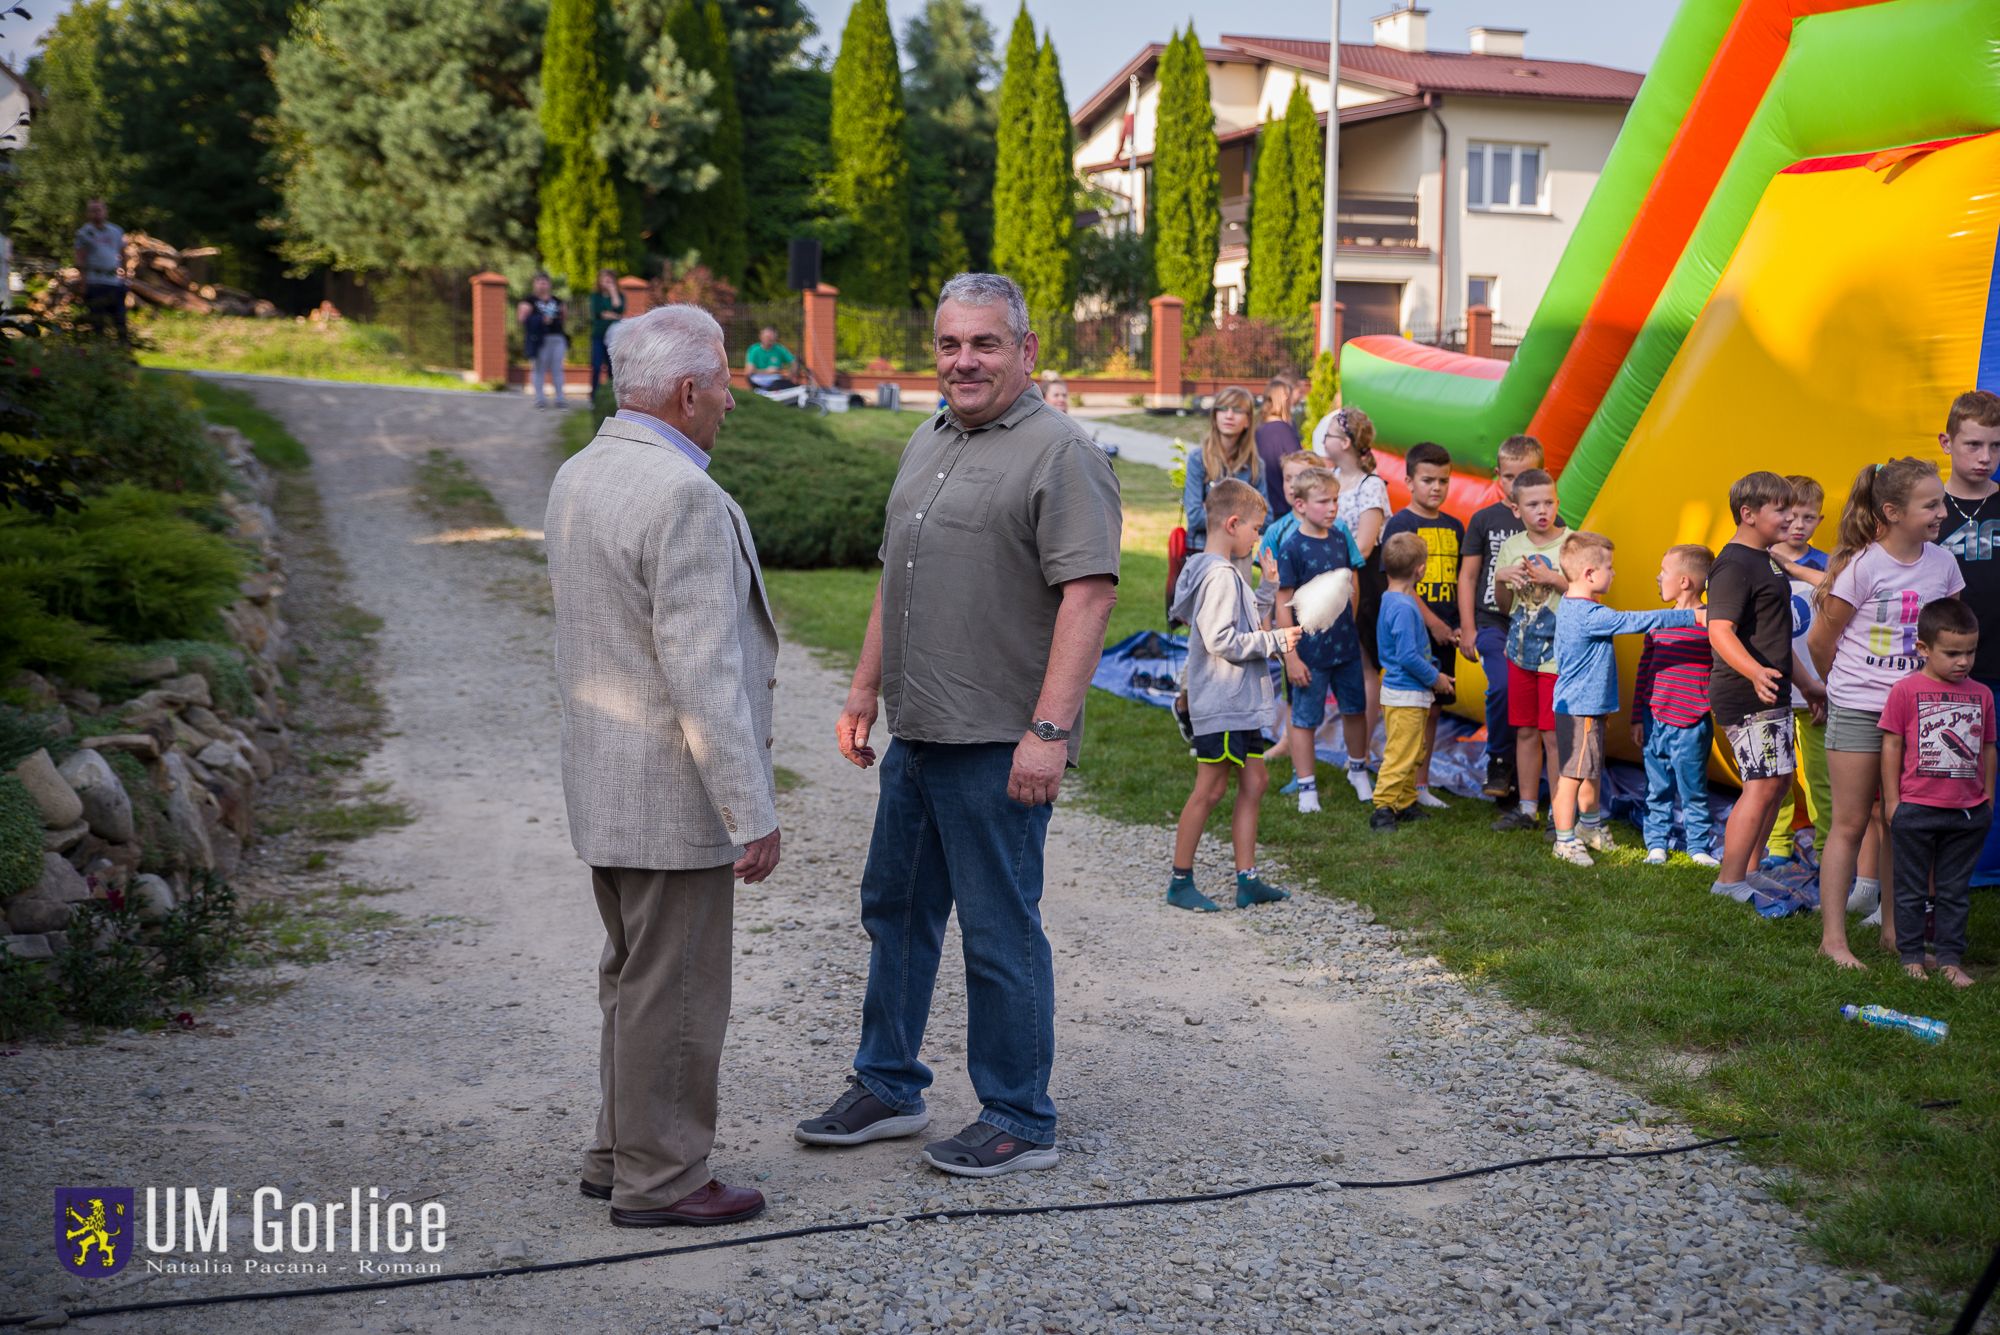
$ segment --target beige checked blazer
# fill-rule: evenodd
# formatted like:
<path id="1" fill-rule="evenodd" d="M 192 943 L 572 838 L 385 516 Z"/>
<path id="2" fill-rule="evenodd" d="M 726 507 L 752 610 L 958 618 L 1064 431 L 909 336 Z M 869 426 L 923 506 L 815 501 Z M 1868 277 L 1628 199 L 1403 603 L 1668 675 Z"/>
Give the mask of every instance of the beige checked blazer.
<path id="1" fill-rule="evenodd" d="M 562 773 L 572 842 L 581 859 L 594 866 L 689 870 L 733 862 L 742 846 L 777 829 L 771 745 L 778 639 L 748 522 L 734 500 L 680 450 L 644 426 L 609 418 L 591 444 L 561 467 L 550 494 L 545 527 L 556 624 L 556 664 L 562 704 Z"/>

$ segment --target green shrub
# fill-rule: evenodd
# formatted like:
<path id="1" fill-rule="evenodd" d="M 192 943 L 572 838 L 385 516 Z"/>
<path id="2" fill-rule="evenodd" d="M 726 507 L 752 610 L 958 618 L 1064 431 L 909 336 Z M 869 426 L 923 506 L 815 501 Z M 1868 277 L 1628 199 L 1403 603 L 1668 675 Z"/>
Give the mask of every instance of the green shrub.
<path id="1" fill-rule="evenodd" d="M 161 999 L 159 982 L 153 966 L 154 951 L 144 943 L 136 902 L 120 898 L 86 900 L 78 905 L 67 932 L 67 945 L 57 958 L 57 973 L 61 986 L 60 1004 L 64 1013 L 88 1024 L 110 1027 L 127 1026 L 158 1014 Z"/>
<path id="2" fill-rule="evenodd" d="M 83 683 L 103 680 L 113 660 L 104 646 L 105 639 L 131 644 L 161 639 L 204 638 L 220 632 L 219 610 L 233 602 L 247 559 L 235 546 L 187 517 L 186 508 L 173 496 L 122 484 L 91 500 L 78 513 L 45 518 L 0 512 L 0 679 L 17 669 L 51 670 Z"/>
<path id="3" fill-rule="evenodd" d="M 47 1033 L 60 1026 L 60 1017 L 56 1002 L 56 991 L 50 969 L 43 963 L 24 960 L 0 951 L 0 1041 L 13 1041 L 22 1037 Z"/>
<path id="4" fill-rule="evenodd" d="M 710 470 L 716 481 L 736 499 L 748 519 L 762 564 L 773 569 L 872 565 L 880 545 L 888 496 L 896 474 L 897 462 L 877 450 L 842 444 L 816 416 L 746 394 L 722 427 Z"/>
<path id="5" fill-rule="evenodd" d="M 42 826 L 38 810 L 23 784 L 10 773 L 0 774 L 0 901 L 33 887 L 40 879 L 42 867 Z"/>
<path id="6" fill-rule="evenodd" d="M 154 943 L 158 950 L 159 983 L 168 994 L 205 995 L 213 989 L 218 972 L 234 957 L 241 945 L 241 929 L 236 896 L 228 884 L 206 870 L 191 877 L 186 892 L 155 933 Z"/>
<path id="7" fill-rule="evenodd" d="M 177 379 L 141 374 L 128 353 L 108 339 L 53 337 L 8 340 L 5 356 L 0 354 L 0 395 L 24 415 L 20 433 L 52 454 L 76 458 L 87 466 L 86 490 L 129 484 L 158 490 L 208 495 L 220 490 L 230 475 L 221 451 L 207 435 L 191 391 Z"/>
<path id="8" fill-rule="evenodd" d="M 54 755 L 56 740 L 55 734 L 63 717 L 61 708 L 38 710 L 0 704 L 0 772 L 7 772 L 37 750 L 49 747 Z"/>

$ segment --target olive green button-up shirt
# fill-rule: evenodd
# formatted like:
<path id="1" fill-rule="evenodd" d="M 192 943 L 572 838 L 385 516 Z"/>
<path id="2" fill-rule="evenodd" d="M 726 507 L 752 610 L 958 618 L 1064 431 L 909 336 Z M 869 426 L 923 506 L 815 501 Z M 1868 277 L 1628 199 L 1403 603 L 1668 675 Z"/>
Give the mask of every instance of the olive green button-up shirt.
<path id="1" fill-rule="evenodd" d="M 1109 460 L 1073 419 L 1047 406 L 1032 386 L 998 419 L 968 430 L 946 409 L 918 429 L 905 449 L 887 509 L 882 558 L 882 692 L 889 731 L 904 740 L 962 744 L 1018 741 L 1031 725 L 1045 677 L 1064 582 L 1118 573 L 1122 519 L 1119 485 Z M 1071 729 L 1069 762 L 1079 759 L 1083 721 L 1050 720 Z"/>

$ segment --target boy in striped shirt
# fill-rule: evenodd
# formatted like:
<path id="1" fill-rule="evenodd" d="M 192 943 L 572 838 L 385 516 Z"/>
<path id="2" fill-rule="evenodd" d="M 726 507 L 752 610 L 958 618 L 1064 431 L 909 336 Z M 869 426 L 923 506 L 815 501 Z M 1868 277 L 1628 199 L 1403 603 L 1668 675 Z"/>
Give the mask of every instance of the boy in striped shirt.
<path id="1" fill-rule="evenodd" d="M 1720 864 L 1711 852 L 1713 835 L 1705 776 L 1713 735 L 1710 713 L 1709 684 L 1712 658 L 1705 625 L 1654 629 L 1647 633 L 1637 674 L 1631 724 L 1634 744 L 1642 749 L 1647 783 L 1643 836 L 1648 850 L 1645 861 L 1655 865 L 1667 862 L 1674 801 L 1678 793 L 1687 850 L 1694 863 L 1711 868 Z M 1715 555 L 1705 546 L 1685 543 L 1667 550 L 1657 579 L 1661 599 L 1677 609 L 1697 609 Z"/>

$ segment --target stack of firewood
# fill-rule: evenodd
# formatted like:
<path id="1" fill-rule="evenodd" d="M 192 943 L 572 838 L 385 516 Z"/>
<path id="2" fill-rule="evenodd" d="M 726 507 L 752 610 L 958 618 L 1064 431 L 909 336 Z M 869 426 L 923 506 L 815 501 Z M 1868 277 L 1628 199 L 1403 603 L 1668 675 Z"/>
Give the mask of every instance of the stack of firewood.
<path id="1" fill-rule="evenodd" d="M 268 318 L 280 314 L 272 303 L 235 288 L 201 281 L 198 262 L 218 253 L 213 246 L 181 250 L 142 231 L 126 232 L 124 259 L 129 305 L 144 305 L 197 313 Z M 83 284 L 80 272 L 71 267 L 63 269 L 44 297 L 47 303 L 63 305 L 82 302 Z"/>

